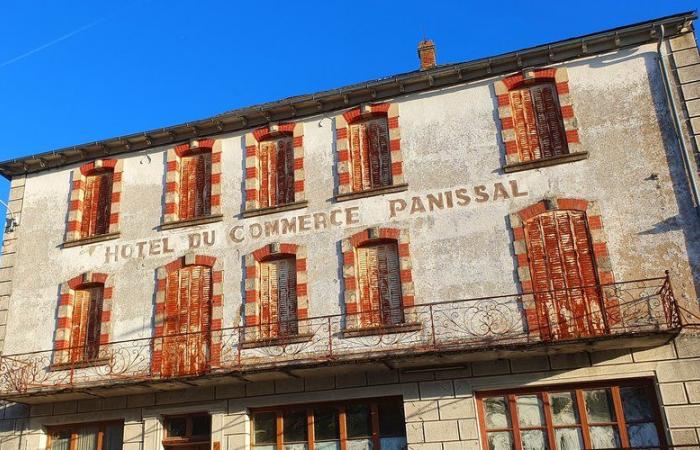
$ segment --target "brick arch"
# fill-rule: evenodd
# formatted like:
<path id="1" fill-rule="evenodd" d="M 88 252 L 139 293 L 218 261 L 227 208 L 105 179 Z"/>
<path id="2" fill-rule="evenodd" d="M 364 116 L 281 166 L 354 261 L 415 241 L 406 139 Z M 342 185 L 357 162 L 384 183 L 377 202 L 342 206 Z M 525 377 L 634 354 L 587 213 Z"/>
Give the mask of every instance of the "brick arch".
<path id="1" fill-rule="evenodd" d="M 244 138 L 246 151 L 245 170 L 245 188 L 246 192 L 245 205 L 245 211 L 253 211 L 263 208 L 275 208 L 275 206 L 261 206 L 261 176 L 260 169 L 261 143 L 279 136 L 288 136 L 292 138 L 293 155 L 294 199 L 293 203 L 299 203 L 301 207 L 305 201 L 304 143 L 304 127 L 302 122 L 285 122 L 287 123 L 272 124 L 258 128 L 246 134 Z"/>
<path id="2" fill-rule="evenodd" d="M 275 242 L 264 246 L 244 256 L 245 270 L 244 276 L 245 282 L 245 304 L 244 308 L 245 326 L 250 328 L 250 333 L 246 332 L 246 338 L 253 339 L 258 339 L 257 326 L 261 324 L 260 297 L 260 284 L 259 275 L 260 263 L 284 256 L 294 256 L 296 268 L 296 290 L 298 333 L 302 335 L 308 333 L 308 301 L 307 252 L 305 246 L 288 243 L 279 243 Z"/>
<path id="3" fill-rule="evenodd" d="M 374 104 L 365 104 L 346 111 L 335 117 L 336 135 L 336 145 L 337 157 L 336 168 L 338 175 L 338 195 L 353 193 L 350 137 L 350 125 L 366 118 L 379 117 L 386 117 L 388 127 L 389 149 L 391 164 L 391 186 L 405 185 L 403 158 L 401 150 L 401 140 L 399 124 L 399 107 L 397 103 L 376 103 Z"/>
<path id="4" fill-rule="evenodd" d="M 164 225 L 182 220 L 179 213 L 180 201 L 180 193 L 182 158 L 208 152 L 211 152 L 211 179 L 210 216 L 217 216 L 221 214 L 221 187 L 222 165 L 221 158 L 222 146 L 221 141 L 210 138 L 202 138 L 180 144 L 168 149 L 166 155 L 166 165 L 165 208 L 163 218 Z"/>
<path id="5" fill-rule="evenodd" d="M 75 291 L 85 287 L 99 285 L 103 286 L 100 319 L 100 331 L 99 342 L 100 346 L 98 359 L 106 359 L 109 354 L 107 346 L 111 339 L 112 325 L 112 304 L 114 287 L 113 280 L 108 274 L 95 272 L 85 272 L 61 284 L 57 317 L 57 324 L 54 336 L 54 347 L 53 364 L 59 366 L 72 363 L 70 354 L 71 342 L 71 333 L 75 300 Z"/>
<path id="6" fill-rule="evenodd" d="M 211 291 L 210 300 L 211 304 L 209 357 L 208 363 L 209 367 L 215 367 L 220 364 L 221 354 L 223 319 L 223 270 L 221 261 L 215 257 L 188 253 L 157 269 L 156 274 L 157 280 L 155 304 L 154 337 L 151 366 L 153 375 L 161 375 L 163 364 L 163 345 L 165 334 L 167 287 L 167 280 L 169 275 L 183 268 L 193 266 L 203 266 L 211 269 Z"/>
<path id="7" fill-rule="evenodd" d="M 80 241 L 94 236 L 83 236 L 81 229 L 84 217 L 83 216 L 87 183 L 89 176 L 105 172 L 112 172 L 112 177 L 110 199 L 110 214 L 107 234 L 119 233 L 120 206 L 122 187 L 122 178 L 123 164 L 122 160 L 110 159 L 99 159 L 82 165 L 71 172 L 71 187 L 69 209 L 65 238 L 66 242 Z"/>
<path id="8" fill-rule="evenodd" d="M 584 213 L 590 247 L 592 253 L 597 283 L 603 285 L 610 284 L 615 282 L 600 210 L 597 202 L 583 199 L 554 197 L 541 200 L 510 215 L 510 225 L 514 236 L 513 244 L 514 252 L 517 259 L 517 274 L 523 294 L 523 303 L 527 317 L 528 327 L 531 331 L 539 329 L 535 300 L 533 282 L 528 251 L 528 245 L 525 226 L 530 221 L 538 216 L 551 211 L 575 211 Z M 605 297 L 603 303 L 607 316 L 608 324 L 613 325 L 619 322 L 619 308 L 617 303 L 614 299 Z"/>
<path id="9" fill-rule="evenodd" d="M 494 82 L 494 91 L 497 97 L 499 118 L 501 125 L 501 137 L 506 151 L 506 166 L 511 166 L 523 163 L 530 162 L 521 159 L 519 151 L 511 102 L 510 92 L 527 86 L 542 83 L 553 83 L 556 89 L 560 115 L 563 122 L 568 154 L 585 154 L 580 142 L 577 122 L 574 112 L 568 81 L 568 73 L 565 67 L 555 68 L 525 69 L 519 73 Z"/>
<path id="10" fill-rule="evenodd" d="M 408 230 L 383 227 L 373 227 L 358 232 L 342 240 L 341 245 L 343 260 L 344 299 L 346 315 L 346 329 L 360 328 L 360 300 L 358 290 L 359 289 L 356 271 L 356 250 L 363 246 L 385 242 L 395 242 L 397 246 L 401 285 L 402 305 L 404 309 L 404 318 L 407 323 L 415 321 L 415 312 L 413 308 L 415 304 L 415 293 L 412 275 L 412 266 L 410 256 L 410 243 Z"/>

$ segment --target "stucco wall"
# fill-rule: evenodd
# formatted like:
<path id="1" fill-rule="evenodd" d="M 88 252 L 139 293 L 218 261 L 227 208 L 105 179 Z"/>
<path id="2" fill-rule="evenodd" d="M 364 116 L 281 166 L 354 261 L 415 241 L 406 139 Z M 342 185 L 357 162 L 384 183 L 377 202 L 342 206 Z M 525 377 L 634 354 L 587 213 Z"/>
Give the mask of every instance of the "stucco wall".
<path id="1" fill-rule="evenodd" d="M 151 336 L 156 268 L 184 254 L 188 233 L 203 229 L 216 233 L 216 244 L 197 252 L 222 258 L 224 271 L 224 326 L 239 325 L 244 255 L 272 241 L 300 243 L 308 248 L 309 316 L 341 313 L 342 291 L 340 240 L 370 225 L 386 224 L 409 229 L 416 303 L 512 293 L 519 291 L 507 215 L 551 195 L 596 200 L 601 209 L 614 274 L 618 281 L 659 275 L 669 268 L 678 297 L 690 304 L 697 295 L 691 265 L 699 266 L 699 229 L 692 211 L 677 149 L 673 145 L 653 44 L 566 63 L 582 146 L 590 153 L 587 160 L 511 174 L 502 174 L 503 150 L 500 143 L 496 104 L 491 80 L 395 99 L 399 106 L 404 171 L 409 191 L 334 204 L 334 124 L 323 116 L 304 119 L 304 137 L 307 210 L 241 219 L 244 167 L 243 132 L 221 136 L 223 157 L 222 201 L 223 223 L 165 231 L 158 230 L 162 214 L 166 147 L 124 156 L 120 238 L 114 241 L 63 249 L 72 166 L 26 177 L 21 225 L 17 232 L 17 252 L 4 353 L 51 349 L 60 284 L 84 271 L 99 271 L 114 277 L 113 340 Z M 273 238 L 250 239 L 237 243 L 226 237 L 232 228 L 279 218 L 357 206 L 358 224 Z M 511 179 L 529 195 L 452 208 L 434 212 L 408 214 L 412 198 L 466 186 L 486 185 L 491 192 L 496 181 L 508 186 Z M 105 261 L 105 247 L 167 237 L 177 250 L 171 254 Z M 389 200 L 406 199 L 409 208 L 390 219 Z"/>

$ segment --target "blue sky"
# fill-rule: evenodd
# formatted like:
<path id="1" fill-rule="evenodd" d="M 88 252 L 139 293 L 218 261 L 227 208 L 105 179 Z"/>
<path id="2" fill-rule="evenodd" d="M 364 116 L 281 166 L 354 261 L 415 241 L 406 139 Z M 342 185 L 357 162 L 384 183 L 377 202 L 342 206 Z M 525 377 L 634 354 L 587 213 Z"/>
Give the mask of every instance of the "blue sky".
<path id="1" fill-rule="evenodd" d="M 436 41 L 438 63 L 459 62 L 699 8 L 697 0 L 578 1 L 534 2 L 539 8 L 524 7 L 522 1 L 332 1 L 235 1 L 123 0 L 115 2 L 4 0 L 0 6 L 0 42 L 1 160 L 198 119 L 240 107 L 417 69 L 416 42 L 426 37 Z M 0 198 L 7 199 L 8 182 L 0 180 Z"/>

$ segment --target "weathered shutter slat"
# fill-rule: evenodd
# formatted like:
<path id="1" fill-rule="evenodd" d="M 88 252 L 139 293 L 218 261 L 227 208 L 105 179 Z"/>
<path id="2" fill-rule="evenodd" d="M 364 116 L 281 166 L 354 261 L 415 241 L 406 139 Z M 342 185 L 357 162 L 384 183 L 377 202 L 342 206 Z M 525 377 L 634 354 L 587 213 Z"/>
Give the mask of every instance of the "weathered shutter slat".
<path id="1" fill-rule="evenodd" d="M 285 171 L 284 169 L 286 182 L 283 199 L 283 203 L 293 203 L 295 200 L 295 196 L 294 157 L 294 152 L 293 137 L 289 136 L 284 139 L 284 149 L 283 153 L 285 156 L 284 163 Z"/>
<path id="2" fill-rule="evenodd" d="M 399 261 L 396 243 L 383 243 L 357 249 L 358 261 L 360 303 L 361 317 L 361 326 L 395 325 L 403 322 L 402 298 Z"/>
<path id="3" fill-rule="evenodd" d="M 270 206 L 270 198 L 269 191 L 270 193 L 269 176 L 270 166 L 269 162 L 270 144 L 269 142 L 263 142 L 261 145 L 259 162 L 260 166 L 259 181 L 260 185 L 259 186 L 260 191 L 259 200 L 259 206 L 262 208 Z"/>
<path id="4" fill-rule="evenodd" d="M 404 319 L 402 300 L 402 295 L 400 273 L 400 266 L 397 247 L 394 243 L 387 244 L 386 259 L 386 283 L 388 291 L 386 298 L 383 299 L 386 305 L 385 308 L 389 310 L 389 314 L 385 316 L 385 321 L 393 325 L 403 323 Z"/>
<path id="5" fill-rule="evenodd" d="M 363 185 L 362 181 L 363 175 L 363 167 L 361 143 L 361 139 L 362 129 L 361 124 L 354 124 L 350 126 L 350 140 L 349 138 L 350 148 L 351 178 L 353 192 L 354 191 L 359 191 L 363 190 Z"/>

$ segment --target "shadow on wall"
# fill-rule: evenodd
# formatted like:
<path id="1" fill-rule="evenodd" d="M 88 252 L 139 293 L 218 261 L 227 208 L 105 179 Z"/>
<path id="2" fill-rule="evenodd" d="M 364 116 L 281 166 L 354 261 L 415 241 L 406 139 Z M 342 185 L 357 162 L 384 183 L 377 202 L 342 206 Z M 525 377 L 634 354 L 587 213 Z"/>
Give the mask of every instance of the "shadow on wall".
<path id="1" fill-rule="evenodd" d="M 656 224 L 652 229 L 644 231 L 638 234 L 651 235 L 680 230 L 683 234 L 686 245 L 686 249 L 693 278 L 696 297 L 700 297 L 700 225 L 694 209 L 686 172 L 680 155 L 681 149 L 677 147 L 674 126 L 671 119 L 664 86 L 656 54 L 645 58 L 649 85 L 656 115 L 659 125 L 674 192 L 680 213 Z"/>

